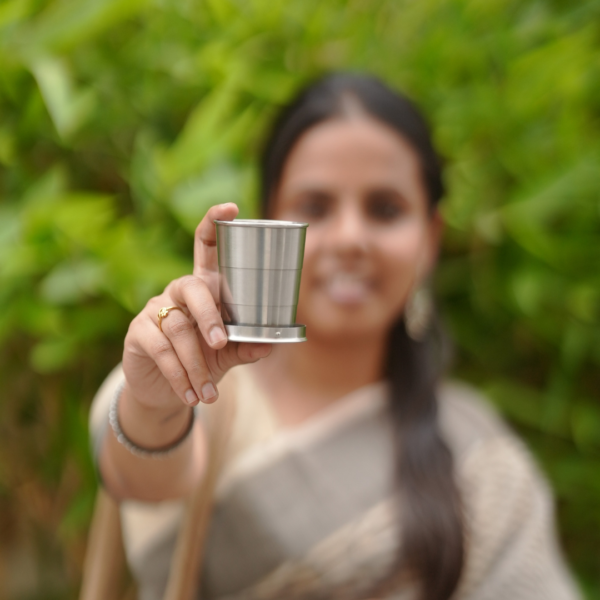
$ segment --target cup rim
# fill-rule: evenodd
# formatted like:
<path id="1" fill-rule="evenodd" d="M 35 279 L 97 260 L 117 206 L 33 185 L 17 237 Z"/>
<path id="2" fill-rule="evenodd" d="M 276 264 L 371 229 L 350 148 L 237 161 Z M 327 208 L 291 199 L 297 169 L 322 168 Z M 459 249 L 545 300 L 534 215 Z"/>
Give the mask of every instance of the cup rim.
<path id="1" fill-rule="evenodd" d="M 212 221 L 217 225 L 223 225 L 228 226 L 269 228 L 288 229 L 306 228 L 310 225 L 307 223 L 275 220 L 255 219 L 235 219 L 231 221 L 219 220 Z"/>

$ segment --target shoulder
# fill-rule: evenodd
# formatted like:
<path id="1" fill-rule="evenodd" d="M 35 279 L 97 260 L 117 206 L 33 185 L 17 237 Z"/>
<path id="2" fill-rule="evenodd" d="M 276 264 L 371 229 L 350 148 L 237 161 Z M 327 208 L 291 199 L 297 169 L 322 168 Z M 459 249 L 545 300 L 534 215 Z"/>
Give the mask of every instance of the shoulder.
<path id="1" fill-rule="evenodd" d="M 457 459 L 466 456 L 469 452 L 482 443 L 495 438 L 515 438 L 514 434 L 487 398 L 473 387 L 465 383 L 457 381 L 445 381 L 438 390 L 438 399 L 439 421 L 442 434 Z"/>
<path id="2" fill-rule="evenodd" d="M 530 452 L 524 443 L 501 417 L 488 399 L 468 384 L 450 381 L 442 386 L 438 394 L 440 430 L 454 457 L 457 475 L 464 493 L 479 499 L 475 504 L 486 505 L 486 513 L 494 507 L 501 511 L 511 503 L 528 502 L 535 496 L 547 503 L 551 498 L 551 493 L 543 475 Z"/>
<path id="3" fill-rule="evenodd" d="M 534 512 L 543 512 L 550 520 L 552 511 L 552 495 L 546 480 L 525 444 L 508 426 L 485 397 L 467 384 L 454 382 L 444 385 L 439 394 L 439 419 L 441 431 L 454 457 L 456 477 L 461 490 L 468 519 L 473 525 L 478 548 L 494 542 L 499 545 L 520 531 L 528 522 Z"/>
<path id="4" fill-rule="evenodd" d="M 454 382 L 443 384 L 438 393 L 440 429 L 454 456 L 457 481 L 462 495 L 466 529 L 467 559 L 458 598 L 513 598 L 517 599 L 545 598 L 553 600 L 574 600 L 580 597 L 557 543 L 554 519 L 553 500 L 550 488 L 527 447 L 503 420 L 485 396 L 466 384 Z"/>

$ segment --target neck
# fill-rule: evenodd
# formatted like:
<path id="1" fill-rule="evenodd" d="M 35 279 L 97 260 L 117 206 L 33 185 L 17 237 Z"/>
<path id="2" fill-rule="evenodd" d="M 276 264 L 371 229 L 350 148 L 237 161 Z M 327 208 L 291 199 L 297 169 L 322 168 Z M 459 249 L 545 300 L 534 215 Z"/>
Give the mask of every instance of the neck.
<path id="1" fill-rule="evenodd" d="M 313 337 L 308 342 L 299 344 L 276 346 L 270 358 L 264 362 L 264 366 L 274 378 L 274 385 L 279 388 L 291 388 L 325 401 L 336 399 L 365 385 L 379 381 L 383 375 L 383 368 L 387 346 L 387 338 L 383 335 L 353 339 L 333 340 Z"/>

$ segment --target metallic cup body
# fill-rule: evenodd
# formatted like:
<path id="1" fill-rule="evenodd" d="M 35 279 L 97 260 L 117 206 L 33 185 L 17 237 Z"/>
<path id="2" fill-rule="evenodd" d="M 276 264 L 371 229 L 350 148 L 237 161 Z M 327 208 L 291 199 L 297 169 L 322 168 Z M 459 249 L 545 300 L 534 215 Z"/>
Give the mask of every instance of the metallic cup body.
<path id="1" fill-rule="evenodd" d="M 282 221 L 254 220 L 235 220 L 231 221 L 216 221 L 218 261 L 220 276 L 220 296 L 222 316 L 225 324 L 240 325 L 287 327 L 295 324 L 296 313 L 303 260 L 307 224 Z"/>

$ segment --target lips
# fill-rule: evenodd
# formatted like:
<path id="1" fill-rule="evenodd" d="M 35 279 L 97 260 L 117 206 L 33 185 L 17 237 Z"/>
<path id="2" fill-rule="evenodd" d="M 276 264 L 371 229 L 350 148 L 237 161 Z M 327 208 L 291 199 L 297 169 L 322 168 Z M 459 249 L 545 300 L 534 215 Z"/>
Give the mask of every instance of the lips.
<path id="1" fill-rule="evenodd" d="M 365 303 L 373 291 L 374 287 L 372 278 L 360 274 L 348 272 L 336 272 L 322 279 L 322 288 L 330 300 L 338 304 L 345 305 L 355 305 Z"/>

